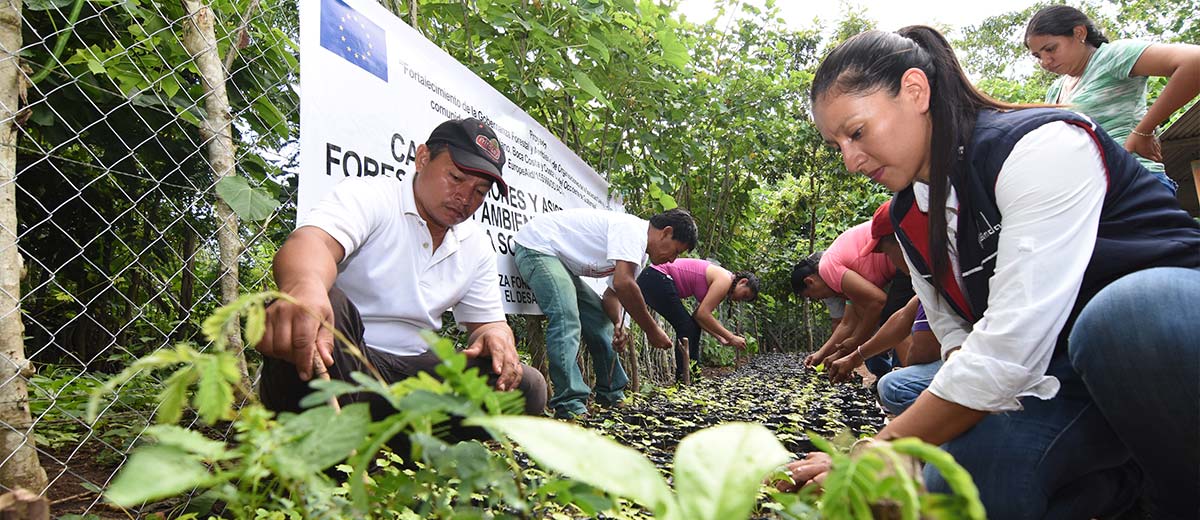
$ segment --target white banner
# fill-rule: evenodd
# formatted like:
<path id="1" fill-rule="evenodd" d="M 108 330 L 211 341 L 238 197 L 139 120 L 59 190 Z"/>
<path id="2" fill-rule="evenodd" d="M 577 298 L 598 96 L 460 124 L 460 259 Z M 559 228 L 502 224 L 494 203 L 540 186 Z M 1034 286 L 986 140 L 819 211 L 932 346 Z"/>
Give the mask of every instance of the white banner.
<path id="1" fill-rule="evenodd" d="M 383 175 L 400 179 L 412 172 L 417 146 L 425 141 L 435 126 L 446 120 L 473 116 L 493 127 L 508 157 L 503 173 L 511 192 L 505 198 L 496 187 L 473 218 L 486 230 L 497 253 L 500 289 L 508 314 L 539 314 L 532 293 L 517 271 L 513 261 L 512 238 L 524 223 L 540 213 L 566 208 L 599 207 L 622 210 L 620 204 L 607 198 L 608 183 L 554 136 L 504 96 L 373 0 L 300 0 L 301 111 L 300 158 L 298 216 L 303 216 L 340 180 L 351 177 Z"/>

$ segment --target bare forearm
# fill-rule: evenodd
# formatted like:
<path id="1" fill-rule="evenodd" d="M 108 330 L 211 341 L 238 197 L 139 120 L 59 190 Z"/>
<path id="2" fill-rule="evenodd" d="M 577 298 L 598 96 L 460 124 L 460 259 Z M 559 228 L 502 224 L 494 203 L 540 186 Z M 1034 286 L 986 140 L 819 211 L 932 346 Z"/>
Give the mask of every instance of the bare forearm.
<path id="1" fill-rule="evenodd" d="M 1146 114 L 1134 130 L 1145 133 L 1150 133 L 1170 117 L 1176 111 L 1200 93 L 1200 62 L 1183 64 L 1175 71 L 1157 99 L 1149 108 Z"/>
<path id="2" fill-rule="evenodd" d="M 874 331 L 882 310 L 882 305 L 877 305 L 873 303 L 861 306 L 858 312 L 860 312 L 852 334 L 843 342 L 855 346 L 860 345 L 868 340 Z"/>
<path id="3" fill-rule="evenodd" d="M 910 408 L 890 422 L 875 438 L 889 440 L 907 437 L 917 437 L 930 444 L 940 445 L 961 435 L 987 416 L 986 412 L 971 409 L 940 398 L 926 390 L 918 398 Z"/>
<path id="4" fill-rule="evenodd" d="M 717 338 L 728 340 L 735 335 L 724 327 L 715 317 L 710 314 L 697 313 L 694 317 L 700 328 Z"/>
<path id="5" fill-rule="evenodd" d="M 614 281 L 613 289 L 616 296 L 620 303 L 629 314 L 632 319 L 636 323 L 645 331 L 649 331 L 659 328 L 656 322 L 654 321 L 647 308 L 639 288 L 636 283 L 631 280 L 624 282 L 618 279 Z"/>
<path id="6" fill-rule="evenodd" d="M 293 233 L 276 254 L 273 265 L 273 272 L 277 287 L 285 292 L 299 285 L 321 283 L 327 292 L 332 287 L 337 275 L 337 262 L 339 261 L 323 241 L 321 236 L 325 232 L 311 228 L 301 228 Z"/>

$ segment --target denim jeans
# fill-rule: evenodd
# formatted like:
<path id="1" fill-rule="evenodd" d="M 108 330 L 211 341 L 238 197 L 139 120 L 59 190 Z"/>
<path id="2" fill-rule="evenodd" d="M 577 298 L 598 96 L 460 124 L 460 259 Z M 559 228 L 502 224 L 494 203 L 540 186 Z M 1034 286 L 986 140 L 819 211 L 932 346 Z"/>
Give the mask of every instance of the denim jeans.
<path id="1" fill-rule="evenodd" d="M 603 309 L 600 297 L 577 276 L 569 272 L 556 256 L 543 254 L 516 244 L 514 248 L 518 270 L 532 290 L 547 321 L 545 336 L 553 393 L 549 403 L 559 418 L 586 413 L 586 403 L 591 391 L 584 380 L 577 361 L 581 335 L 591 355 L 596 382 L 595 389 L 597 401 L 602 404 L 611 404 L 621 401 L 628 379 L 612 346 L 613 324 Z"/>
<path id="2" fill-rule="evenodd" d="M 943 363 L 940 359 L 930 363 L 914 365 L 898 369 L 886 374 L 879 380 L 878 391 L 881 403 L 887 412 L 893 415 L 899 415 L 910 406 L 916 399 L 930 384 L 934 376 Z"/>
<path id="3" fill-rule="evenodd" d="M 1127 275 L 1103 289 L 1084 309 L 1069 337 L 1069 359 L 1112 430 L 1144 472 L 1147 486 L 1146 494 L 1154 518 L 1200 518 L 1200 386 L 1200 269 L 1154 268 Z"/>
<path id="4" fill-rule="evenodd" d="M 680 338 L 687 338 L 689 342 L 689 361 L 699 363 L 701 354 L 701 329 L 693 316 L 683 304 L 673 281 L 669 276 L 651 268 L 647 268 L 642 271 L 637 280 L 647 305 L 666 319 L 672 326 L 677 336 L 676 343 L 678 344 Z M 682 356 L 676 355 L 676 380 L 681 380 L 691 367 L 684 365 Z"/>
<path id="5" fill-rule="evenodd" d="M 990 518 L 1091 518 L 1117 514 L 1137 500 L 1145 480 L 1156 518 L 1196 518 L 1200 463 L 1200 308 L 1196 304 L 1200 289 L 1200 269 L 1156 268 L 1129 274 L 1100 291 L 1082 311 L 1071 332 L 1066 355 L 1056 355 L 1046 373 L 1059 378 L 1061 390 L 1052 400 L 1022 399 L 1023 410 L 989 416 L 962 435 L 942 446 L 972 474 Z M 948 493 L 948 485 L 931 465 L 924 470 L 930 491 Z"/>

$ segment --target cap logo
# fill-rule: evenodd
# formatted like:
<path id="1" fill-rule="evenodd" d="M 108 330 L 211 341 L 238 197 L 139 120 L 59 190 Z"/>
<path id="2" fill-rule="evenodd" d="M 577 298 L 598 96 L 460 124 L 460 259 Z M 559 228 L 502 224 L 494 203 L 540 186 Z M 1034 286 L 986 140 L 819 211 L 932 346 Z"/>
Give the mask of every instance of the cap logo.
<path id="1" fill-rule="evenodd" d="M 498 141 L 495 139 L 490 139 L 484 135 L 476 135 L 475 142 L 480 149 L 494 162 L 499 162 L 501 157 L 501 150 Z"/>

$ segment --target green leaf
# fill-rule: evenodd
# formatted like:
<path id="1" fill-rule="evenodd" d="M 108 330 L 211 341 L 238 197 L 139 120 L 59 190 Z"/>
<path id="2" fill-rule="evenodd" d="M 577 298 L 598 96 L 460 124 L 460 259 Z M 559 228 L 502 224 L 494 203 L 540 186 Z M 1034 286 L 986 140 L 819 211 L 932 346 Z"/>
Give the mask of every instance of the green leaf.
<path id="1" fill-rule="evenodd" d="M 279 202 L 268 195 L 262 190 L 251 187 L 244 177 L 233 175 L 221 179 L 216 186 L 217 193 L 237 214 L 240 218 L 250 221 L 260 221 L 270 217 L 279 206 Z"/>
<path id="2" fill-rule="evenodd" d="M 520 444 L 525 451 L 542 466 L 616 495 L 631 499 L 649 508 L 658 516 L 664 516 L 675 507 L 675 500 L 669 488 L 652 463 L 641 454 L 610 439 L 576 425 L 545 418 L 521 416 L 490 416 L 468 419 L 465 424 L 476 425 L 500 432 Z"/>
<path id="3" fill-rule="evenodd" d="M 591 78 L 581 71 L 575 69 L 572 73 L 577 85 L 586 92 L 605 105 L 610 105 L 610 103 L 599 88 L 595 84 L 591 79 Z"/>
<path id="4" fill-rule="evenodd" d="M 664 59 L 670 64 L 680 70 L 684 70 L 690 61 L 690 56 L 686 47 L 679 40 L 673 31 L 668 28 L 660 29 L 656 34 L 657 38 L 662 48 Z"/>
<path id="5" fill-rule="evenodd" d="M 106 498 L 113 503 L 123 507 L 132 507 L 145 502 L 177 495 L 206 484 L 210 478 L 207 467 L 193 455 L 175 446 L 154 445 L 138 449 L 123 466 L 106 493 Z"/>
<path id="6" fill-rule="evenodd" d="M 107 73 L 106 67 L 97 59 L 93 57 L 89 57 L 87 61 L 87 67 L 92 73 L 98 75 Z"/>
<path id="7" fill-rule="evenodd" d="M 158 441 L 159 446 L 175 447 L 210 461 L 220 460 L 227 457 L 226 445 L 222 442 L 210 439 L 198 432 L 173 425 L 157 425 L 149 427 L 146 432 Z"/>
<path id="8" fill-rule="evenodd" d="M 680 517 L 691 519 L 705 519 L 748 518 L 756 500 L 757 491 L 768 473 L 790 460 L 791 456 L 769 429 L 759 424 L 743 423 L 727 423 L 699 431 L 683 439 L 677 448 L 674 463 L 675 486 L 679 497 Z"/>
<path id="9" fill-rule="evenodd" d="M 251 305 L 246 310 L 246 319 L 244 331 L 247 346 L 252 346 L 257 345 L 265 333 L 265 319 L 266 321 L 265 306 L 261 305 Z"/>
<path id="10" fill-rule="evenodd" d="M 600 60 L 607 63 L 610 59 L 610 52 L 608 46 L 600 39 L 593 35 L 588 40 L 588 46 L 596 51 L 600 58 Z"/>
<path id="11" fill-rule="evenodd" d="M 273 457 L 281 474 L 286 477 L 301 479 L 312 473 L 321 471 L 351 455 L 367 438 L 367 429 L 371 421 L 368 405 L 364 403 L 356 403 L 343 408 L 340 414 L 329 407 L 318 407 L 286 420 L 284 431 L 293 440 L 279 449 Z"/>
<path id="12" fill-rule="evenodd" d="M 57 10 L 61 9 L 73 3 L 78 0 L 24 0 L 24 8 L 33 11 L 42 11 L 54 9 Z"/>
<path id="13" fill-rule="evenodd" d="M 194 399 L 194 403 L 201 420 L 207 424 L 212 424 L 231 413 L 234 401 L 232 386 L 223 374 L 220 357 L 209 355 L 196 360 L 196 370 L 199 374 L 199 382 L 197 391 Z"/>
<path id="14" fill-rule="evenodd" d="M 198 375 L 194 366 L 185 366 L 177 371 L 166 381 L 163 389 L 159 396 L 160 403 L 155 417 L 158 424 L 176 424 L 182 416 L 182 410 L 187 401 L 189 387 L 196 381 Z"/>

